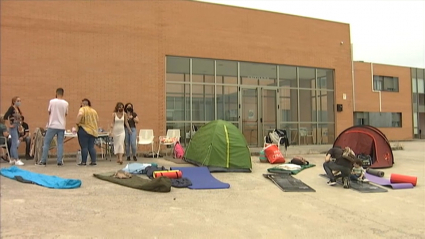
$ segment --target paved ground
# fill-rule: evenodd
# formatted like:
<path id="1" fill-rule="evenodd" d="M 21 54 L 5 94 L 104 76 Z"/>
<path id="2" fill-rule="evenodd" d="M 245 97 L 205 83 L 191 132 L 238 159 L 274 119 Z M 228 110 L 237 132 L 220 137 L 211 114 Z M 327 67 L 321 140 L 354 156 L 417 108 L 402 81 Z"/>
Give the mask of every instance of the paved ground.
<path id="1" fill-rule="evenodd" d="M 392 172 L 419 176 L 418 185 L 415 189 L 401 190 L 390 190 L 386 193 L 364 194 L 339 187 L 328 187 L 325 180 L 317 175 L 323 172 L 321 165 L 324 155 L 310 154 L 305 156 L 312 163 L 318 163 L 317 167 L 306 170 L 295 176 L 315 189 L 317 193 L 288 193 L 280 191 L 274 184 L 262 177 L 270 165 L 258 163 L 258 157 L 253 157 L 253 172 L 249 174 L 245 173 L 215 173 L 214 177 L 231 184 L 231 188 L 226 190 L 204 190 L 174 189 L 169 193 L 154 193 L 135 190 L 106 182 L 92 177 L 93 173 L 117 170 L 123 167 L 113 162 L 101 162 L 95 167 L 76 167 L 73 159 L 67 159 L 64 167 L 59 168 L 54 164 L 43 167 L 28 164 L 22 167 L 31 171 L 69 178 L 80 178 L 83 182 L 82 188 L 72 190 L 54 190 L 32 185 L 24 184 L 1 177 L 1 238 L 8 238 L 221 238 L 346 238 L 425 238 L 425 141 L 404 142 L 405 151 L 394 151 L 396 163 L 393 168 L 385 170 L 387 176 Z M 173 166 L 173 163 L 160 159 L 155 161 L 164 166 Z M 149 158 L 143 162 L 152 162 Z M 2 167 L 9 166 L 3 163 Z"/>

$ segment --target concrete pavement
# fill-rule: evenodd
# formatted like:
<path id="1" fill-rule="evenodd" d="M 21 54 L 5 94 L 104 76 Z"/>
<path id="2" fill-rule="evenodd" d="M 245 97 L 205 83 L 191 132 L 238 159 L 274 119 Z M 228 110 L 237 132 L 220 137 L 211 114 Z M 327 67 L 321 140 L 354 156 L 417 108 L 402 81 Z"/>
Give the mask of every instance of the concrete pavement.
<path id="1" fill-rule="evenodd" d="M 293 193 L 283 192 L 270 181 L 261 176 L 272 165 L 259 163 L 258 157 L 253 156 L 253 173 L 213 173 L 214 177 L 231 185 L 230 189 L 220 190 L 208 190 L 172 189 L 171 193 L 156 193 L 141 191 L 120 186 L 94 178 L 92 174 L 122 169 L 125 165 L 118 165 L 114 162 L 99 160 L 98 167 L 77 167 L 73 158 L 66 159 L 64 167 L 57 167 L 54 159 L 50 159 L 50 164 L 46 167 L 34 166 L 27 161 L 23 169 L 66 178 L 77 178 L 83 181 L 82 188 L 71 190 L 55 190 L 29 184 L 25 184 L 1 177 L 1 238 L 176 238 L 245 238 L 357 238 L 425 238 L 425 141 L 403 142 L 405 150 L 394 151 L 395 167 L 384 170 L 387 178 L 392 172 L 418 176 L 418 185 L 414 189 L 400 190 L 388 189 L 387 193 L 363 194 L 353 190 L 346 190 L 339 186 L 333 187 L 326 186 L 326 180 L 318 176 L 322 171 L 323 154 L 303 154 L 304 157 L 317 166 L 299 173 L 296 177 L 315 189 L 316 193 Z M 160 159 L 139 158 L 139 162 L 155 162 L 166 167 L 177 166 L 171 162 Z M 292 152 L 288 151 L 288 158 L 306 151 L 293 147 Z M 9 167 L 7 163 L 2 163 L 0 167 Z"/>

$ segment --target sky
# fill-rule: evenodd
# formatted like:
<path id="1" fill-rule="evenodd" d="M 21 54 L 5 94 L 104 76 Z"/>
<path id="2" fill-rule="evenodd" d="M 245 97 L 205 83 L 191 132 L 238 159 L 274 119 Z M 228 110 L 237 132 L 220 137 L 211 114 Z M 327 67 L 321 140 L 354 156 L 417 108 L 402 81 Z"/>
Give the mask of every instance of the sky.
<path id="1" fill-rule="evenodd" d="M 353 45 L 353 57 L 355 61 L 361 61 L 421 68 L 425 68 L 425 0 L 406 0 L 402 1 L 390 0 L 371 1 L 365 0 L 352 1 L 340 0 L 335 0 L 331 1 L 327 0 L 300 0 L 296 1 L 282 0 L 201 0 L 206 2 L 237 6 L 242 7 L 277 12 L 327 20 L 346 23 L 350 23 L 351 35 L 351 42 Z"/>

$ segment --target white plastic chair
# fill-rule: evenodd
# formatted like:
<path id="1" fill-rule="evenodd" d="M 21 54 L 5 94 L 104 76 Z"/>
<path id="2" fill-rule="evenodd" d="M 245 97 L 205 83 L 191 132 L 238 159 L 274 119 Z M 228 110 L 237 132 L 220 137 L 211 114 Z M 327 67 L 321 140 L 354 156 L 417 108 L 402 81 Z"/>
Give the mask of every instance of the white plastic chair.
<path id="1" fill-rule="evenodd" d="M 171 129 L 167 130 L 167 135 L 165 136 L 159 136 L 159 144 L 158 150 L 157 157 L 158 159 L 159 155 L 161 145 L 166 145 L 166 146 L 170 145 L 174 145 L 175 143 L 180 141 L 180 129 Z"/>
<path id="2" fill-rule="evenodd" d="M 300 138 L 300 142 L 303 138 L 304 139 L 304 143 L 307 144 L 308 144 L 308 138 L 311 138 L 314 145 L 314 139 L 312 131 L 310 131 L 306 128 L 308 127 L 300 127 L 299 130 Z"/>
<path id="3" fill-rule="evenodd" d="M 151 145 L 152 155 L 154 159 L 154 133 L 152 129 L 142 129 L 139 131 L 139 135 L 137 141 L 139 146 L 140 145 Z"/>
<path id="4" fill-rule="evenodd" d="M 267 136 L 264 136 L 263 141 L 264 139 L 263 149 L 268 145 L 272 144 L 277 145 L 278 149 L 281 150 L 280 147 L 280 143 L 283 138 L 284 140 L 284 137 L 279 137 L 277 142 L 274 142 L 273 139 L 271 143 L 267 143 L 266 140 Z M 284 147 L 284 151 L 286 157 L 287 155 L 287 151 Z M 272 133 L 269 133 L 270 138 L 271 137 L 270 134 Z"/>

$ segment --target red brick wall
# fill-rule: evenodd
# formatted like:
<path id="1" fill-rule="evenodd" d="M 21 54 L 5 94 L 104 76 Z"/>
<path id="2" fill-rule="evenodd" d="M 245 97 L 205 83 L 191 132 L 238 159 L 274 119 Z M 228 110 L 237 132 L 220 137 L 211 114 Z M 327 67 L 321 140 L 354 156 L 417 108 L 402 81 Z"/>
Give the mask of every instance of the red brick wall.
<path id="1" fill-rule="evenodd" d="M 372 112 L 380 112 L 380 105 L 379 92 L 372 92 L 373 87 L 372 80 L 373 75 L 388 76 L 399 77 L 399 92 L 381 92 L 381 112 L 402 112 L 402 128 L 379 128 L 386 135 L 389 140 L 405 140 L 413 138 L 412 105 L 412 90 L 410 68 L 406 67 L 358 62 L 354 62 L 355 96 L 355 111 Z"/>
<path id="2" fill-rule="evenodd" d="M 45 126 L 48 116 L 46 110 L 49 99 L 53 97 L 57 87 L 65 88 L 65 98 L 70 102 L 70 113 L 67 126 L 72 128 L 81 98 L 89 97 L 100 116 L 100 126 L 107 127 L 111 121 L 111 113 L 117 101 L 133 102 L 141 121 L 139 128 L 153 128 L 156 136 L 163 135 L 165 130 L 165 55 L 173 55 L 271 63 L 330 68 L 335 69 L 336 91 L 335 104 L 344 103 L 344 111 L 336 114 L 337 133 L 352 125 L 352 94 L 349 26 L 345 24 L 281 14 L 189 1 L 1 1 L 1 63 L 1 112 L 5 111 L 14 95 L 22 97 L 22 109 L 30 127 Z M 347 93 L 347 100 L 342 100 L 342 93 Z"/>

